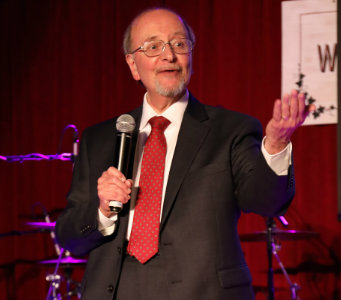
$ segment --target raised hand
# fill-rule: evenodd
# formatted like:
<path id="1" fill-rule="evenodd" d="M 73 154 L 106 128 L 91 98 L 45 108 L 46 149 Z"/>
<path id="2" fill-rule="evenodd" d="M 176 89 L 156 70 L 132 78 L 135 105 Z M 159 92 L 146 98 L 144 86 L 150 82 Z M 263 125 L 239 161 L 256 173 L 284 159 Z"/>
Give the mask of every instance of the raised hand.
<path id="1" fill-rule="evenodd" d="M 266 137 L 264 145 L 269 154 L 275 154 L 279 152 L 285 148 L 289 142 L 291 137 L 293 133 L 298 127 L 302 125 L 309 113 L 315 109 L 315 105 L 305 105 L 305 97 L 303 93 L 299 93 L 295 90 L 293 90 L 290 95 L 285 93 L 283 100 L 277 99 L 274 104 L 273 114 L 272 118 L 268 123 L 266 127 Z"/>

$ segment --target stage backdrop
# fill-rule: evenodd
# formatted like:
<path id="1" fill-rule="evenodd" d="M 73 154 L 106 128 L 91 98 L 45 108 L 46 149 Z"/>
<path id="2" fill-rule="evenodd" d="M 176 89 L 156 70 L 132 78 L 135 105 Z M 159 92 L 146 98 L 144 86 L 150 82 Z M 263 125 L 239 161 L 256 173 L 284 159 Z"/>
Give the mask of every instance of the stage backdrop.
<path id="1" fill-rule="evenodd" d="M 281 93 L 281 0 L 275 0 L 198 0 L 147 1 L 91 0 L 54 1 L 50 0 L 0 0 L 0 156 L 21 155 L 32 153 L 53 154 L 72 151 L 73 131 L 68 128 L 60 144 L 63 127 L 75 123 L 80 133 L 88 126 L 128 111 L 140 104 L 144 91 L 131 77 L 121 49 L 122 34 L 129 22 L 142 9 L 150 6 L 167 5 L 183 15 L 196 32 L 197 40 L 193 53 L 194 72 L 190 85 L 191 92 L 204 103 L 220 106 L 250 114 L 258 118 L 264 126 L 271 117 L 273 102 Z M 300 299 L 341 299 L 340 267 L 341 263 L 341 224 L 337 221 L 336 164 L 336 124 L 301 127 L 293 137 L 297 190 L 296 197 L 286 216 L 290 229 L 313 231 L 320 235 L 314 238 L 281 241 L 280 257 L 292 280 L 302 287 L 299 293 Z M 44 299 L 49 288 L 44 276 L 54 271 L 54 266 L 38 263 L 42 260 L 57 258 L 49 232 L 32 233 L 34 229 L 25 224 L 31 221 L 43 221 L 47 214 L 53 222 L 66 204 L 65 196 L 70 186 L 72 167 L 70 161 L 54 160 L 12 162 L 0 161 L 0 195 L 1 199 L 0 220 L 0 299 Z M 244 241 L 243 246 L 245 255 L 252 271 L 257 299 L 267 299 L 267 263 L 265 242 Z M 250 214 L 242 215 L 239 228 L 241 234 L 265 230 L 265 221 L 262 217 Z M 290 299 L 288 284 L 274 259 L 276 299 Z M 72 272 L 72 278 L 79 280 L 85 267 L 81 264 L 61 269 L 60 274 L 64 276 Z"/>

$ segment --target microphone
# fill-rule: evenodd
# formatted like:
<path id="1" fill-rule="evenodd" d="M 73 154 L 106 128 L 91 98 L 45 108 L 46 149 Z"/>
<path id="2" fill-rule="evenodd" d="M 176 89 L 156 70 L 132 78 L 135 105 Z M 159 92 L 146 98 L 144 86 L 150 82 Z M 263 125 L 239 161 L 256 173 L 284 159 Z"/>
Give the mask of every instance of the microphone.
<path id="1" fill-rule="evenodd" d="M 132 147 L 132 134 L 136 126 L 134 118 L 128 114 L 123 114 L 117 119 L 116 124 L 116 128 L 118 132 L 117 137 L 116 149 L 115 153 L 119 153 L 114 159 L 114 164 L 116 168 L 120 171 L 126 176 L 127 176 Z M 123 209 L 123 203 L 114 200 L 109 202 L 109 207 L 111 211 L 118 213 Z"/>

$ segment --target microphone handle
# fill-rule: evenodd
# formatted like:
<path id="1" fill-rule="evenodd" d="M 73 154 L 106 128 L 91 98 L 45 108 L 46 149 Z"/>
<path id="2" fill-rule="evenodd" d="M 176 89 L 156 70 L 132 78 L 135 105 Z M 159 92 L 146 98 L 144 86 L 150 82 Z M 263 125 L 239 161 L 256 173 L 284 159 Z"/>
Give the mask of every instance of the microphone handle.
<path id="1" fill-rule="evenodd" d="M 126 134 L 128 133 L 121 132 L 120 139 L 119 147 L 118 154 L 119 152 L 118 159 L 118 160 L 116 164 L 117 165 L 117 169 L 122 172 L 126 177 L 127 173 L 127 170 L 129 158 L 131 142 L 131 135 Z M 123 203 L 118 201 L 113 200 L 109 202 L 109 206 L 110 210 L 116 213 L 119 213 L 123 208 Z"/>
<path id="2" fill-rule="evenodd" d="M 120 213 L 122 211 L 123 207 L 123 203 L 115 200 L 113 200 L 109 202 L 109 205 L 110 211 L 117 213 Z"/>

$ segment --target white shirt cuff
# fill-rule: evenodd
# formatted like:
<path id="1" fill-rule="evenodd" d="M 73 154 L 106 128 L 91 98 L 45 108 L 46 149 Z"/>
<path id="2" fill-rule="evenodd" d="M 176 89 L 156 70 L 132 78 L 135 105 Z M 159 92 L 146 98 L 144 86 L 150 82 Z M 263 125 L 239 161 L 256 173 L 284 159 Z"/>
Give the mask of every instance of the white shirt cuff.
<path id="1" fill-rule="evenodd" d="M 105 236 L 111 235 L 115 230 L 116 224 L 116 222 L 118 218 L 117 214 L 115 214 L 109 218 L 107 217 L 98 209 L 98 230 Z"/>
<path id="2" fill-rule="evenodd" d="M 265 148 L 264 143 L 266 137 L 264 137 L 262 143 L 261 150 L 269 166 L 276 174 L 280 176 L 284 176 L 288 175 L 288 169 L 291 164 L 292 144 L 290 141 L 287 146 L 281 152 L 274 154 L 269 154 Z"/>

